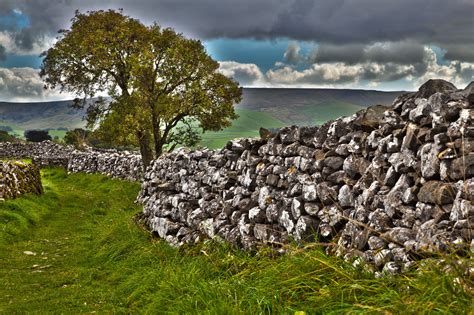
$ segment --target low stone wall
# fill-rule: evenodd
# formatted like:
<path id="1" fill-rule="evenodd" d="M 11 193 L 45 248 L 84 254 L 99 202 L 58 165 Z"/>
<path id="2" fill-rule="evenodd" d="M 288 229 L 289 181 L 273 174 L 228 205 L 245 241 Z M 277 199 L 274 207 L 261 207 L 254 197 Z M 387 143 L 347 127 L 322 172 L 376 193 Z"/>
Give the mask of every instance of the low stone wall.
<path id="1" fill-rule="evenodd" d="M 34 165 L 29 164 L 17 161 L 0 162 L 0 199 L 12 199 L 17 197 L 20 195 L 28 193 L 41 194 L 43 191 L 39 169 L 39 168 Z"/>
<path id="2" fill-rule="evenodd" d="M 39 143 L 10 143 L 8 142 L 0 143 L 0 158 L 15 158 L 19 159 L 26 158 L 31 158 L 34 164 L 40 167 L 51 166 L 55 166 L 66 167 L 70 154 L 74 151 L 72 147 L 59 145 L 51 141 L 44 141 Z"/>
<path id="3" fill-rule="evenodd" d="M 116 178 L 135 181 L 141 180 L 143 173 L 143 168 L 140 155 L 128 151 L 106 150 L 96 150 L 90 149 L 86 151 L 78 151 L 69 146 L 60 145 L 50 141 L 45 141 L 38 143 L 0 143 L 0 158 L 31 158 L 33 163 L 41 168 L 52 166 L 65 168 L 70 172 L 99 173 Z"/>
<path id="4" fill-rule="evenodd" d="M 100 173 L 111 177 L 133 181 L 140 181 L 143 175 L 143 165 L 141 160 L 141 156 L 136 154 L 125 151 L 90 151 L 88 152 L 74 151 L 70 156 L 67 167 L 69 172 Z"/>
<path id="5" fill-rule="evenodd" d="M 327 250 L 347 258 L 358 257 L 382 272 L 397 273 L 411 267 L 413 258 L 421 253 L 442 251 L 452 248 L 466 248 L 473 245 L 474 201 L 474 110 L 472 88 L 460 91 L 447 81 L 433 80 L 423 85 L 418 92 L 404 95 L 396 99 L 392 106 L 376 106 L 363 110 L 352 116 L 329 122 L 320 127 L 285 127 L 268 140 L 244 139 L 229 142 L 226 148 L 219 150 L 178 151 L 155 160 L 145 175 L 138 201 L 144 204 L 143 221 L 162 238 L 175 245 L 195 242 L 201 239 L 218 237 L 246 249 L 252 249 L 263 243 L 280 244 L 290 240 L 332 242 Z"/>

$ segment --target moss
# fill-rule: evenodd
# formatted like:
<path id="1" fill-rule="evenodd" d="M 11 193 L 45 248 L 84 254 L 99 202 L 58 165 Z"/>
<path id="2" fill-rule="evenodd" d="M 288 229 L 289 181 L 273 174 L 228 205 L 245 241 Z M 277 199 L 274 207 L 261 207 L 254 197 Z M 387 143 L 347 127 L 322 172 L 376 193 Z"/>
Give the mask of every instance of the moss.
<path id="1" fill-rule="evenodd" d="M 0 194 L 5 198 L 11 199 L 17 197 L 22 194 L 29 193 L 33 193 L 38 195 L 43 193 L 43 188 L 41 182 L 40 170 L 35 165 L 29 164 L 19 161 L 9 161 L 7 162 L 2 162 L 0 169 L 0 179 L 2 183 Z"/>

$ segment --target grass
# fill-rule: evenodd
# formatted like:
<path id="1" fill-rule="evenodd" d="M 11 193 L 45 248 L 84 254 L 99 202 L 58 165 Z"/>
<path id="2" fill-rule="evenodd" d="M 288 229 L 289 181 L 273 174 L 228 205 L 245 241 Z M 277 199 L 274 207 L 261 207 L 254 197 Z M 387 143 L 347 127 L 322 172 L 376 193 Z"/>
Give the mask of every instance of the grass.
<path id="1" fill-rule="evenodd" d="M 302 113 L 311 120 L 313 124 L 318 125 L 322 125 L 327 121 L 336 119 L 342 116 L 349 116 L 366 107 L 364 107 L 353 104 L 340 101 L 336 101 L 332 102 L 327 102 L 321 103 L 316 106 L 306 106 L 301 109 L 301 114 Z"/>
<path id="2" fill-rule="evenodd" d="M 284 121 L 286 125 L 290 124 L 301 125 L 323 125 L 326 121 L 336 119 L 342 116 L 349 116 L 366 107 L 346 102 L 333 100 L 335 101 L 328 101 L 312 104 L 295 104 L 289 107 L 265 107 L 264 110 L 266 114 L 277 119 Z"/>
<path id="3" fill-rule="evenodd" d="M 258 137 L 260 127 L 271 128 L 277 128 L 285 126 L 285 123 L 265 113 L 253 110 L 243 109 L 237 109 L 236 112 L 239 116 L 239 118 L 233 121 L 232 126 L 218 132 L 207 132 L 202 135 L 202 140 L 200 144 L 202 146 L 212 148 L 222 148 L 231 139 L 245 137 Z"/>
<path id="4" fill-rule="evenodd" d="M 427 264 L 422 271 L 409 273 L 401 276 L 378 279 L 335 258 L 327 257 L 317 246 L 304 251 L 292 246 L 288 255 L 276 256 L 266 249 L 251 255 L 216 242 L 207 242 L 194 246 L 176 249 L 155 238 L 135 224 L 132 218 L 140 209 L 133 201 L 139 189 L 139 184 L 108 179 L 98 175 L 75 174 L 67 176 L 63 170 L 49 169 L 42 172 L 46 193 L 41 197 L 27 196 L 0 204 L 0 313 L 77 313 L 82 312 L 115 313 L 202 313 L 213 314 L 246 313 L 284 313 L 293 314 L 298 311 L 310 313 L 432 313 L 473 314 L 472 295 L 465 287 L 473 285 L 472 278 L 463 276 L 458 285 L 454 278 L 461 278 L 461 272 L 448 273 L 434 263 Z M 464 258 L 463 262 L 473 262 Z"/>
<path id="5" fill-rule="evenodd" d="M 236 138 L 249 137 L 258 137 L 260 127 L 269 128 L 278 128 L 283 127 L 289 124 L 306 125 L 321 125 L 328 120 L 335 119 L 341 116 L 348 116 L 363 108 L 363 107 L 349 103 L 335 101 L 333 102 L 325 102 L 313 105 L 296 106 L 284 108 L 280 107 L 276 108 L 265 108 L 265 112 L 256 110 L 237 108 L 236 112 L 239 116 L 230 127 L 218 132 L 207 132 L 202 135 L 202 140 L 199 145 L 215 149 L 224 147 L 228 141 Z M 51 121 L 39 121 L 35 119 L 35 125 L 28 125 L 28 123 L 18 124 L 0 121 L 0 125 L 10 126 L 13 130 L 11 133 L 23 139 L 25 130 L 39 127 L 56 128 L 63 125 L 66 121 L 70 129 L 77 127 L 83 127 L 84 121 L 65 119 L 60 123 L 55 119 Z M 62 140 L 67 131 L 53 129 L 49 129 L 49 135 L 54 138 L 56 136 Z"/>

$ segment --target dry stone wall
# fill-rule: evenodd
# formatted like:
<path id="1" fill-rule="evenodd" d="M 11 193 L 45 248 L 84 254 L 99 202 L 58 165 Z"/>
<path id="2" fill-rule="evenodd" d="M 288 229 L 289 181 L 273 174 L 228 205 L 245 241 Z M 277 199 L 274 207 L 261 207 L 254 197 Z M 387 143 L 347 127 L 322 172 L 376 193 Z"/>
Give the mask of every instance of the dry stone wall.
<path id="1" fill-rule="evenodd" d="M 140 156 L 138 154 L 126 151 L 108 150 L 96 150 L 78 151 L 69 146 L 60 145 L 50 141 L 46 141 L 38 143 L 0 143 L 0 158 L 31 158 L 33 163 L 39 167 L 55 166 L 64 167 L 70 172 L 99 173 L 116 178 L 135 181 L 141 180 L 143 173 L 143 168 Z"/>
<path id="2" fill-rule="evenodd" d="M 34 165 L 29 164 L 17 161 L 10 161 L 4 162 L 0 161 L 0 200 L 15 198 L 22 194 L 30 193 L 39 194 L 43 193 L 39 169 Z"/>
<path id="3" fill-rule="evenodd" d="M 374 106 L 350 116 L 329 122 L 320 127 L 286 127 L 268 139 L 244 139 L 232 141 L 222 150 L 180 150 L 157 159 L 146 172 L 138 200 L 144 204 L 143 220 L 152 230 L 172 244 L 192 243 L 204 238 L 220 238 L 246 249 L 252 249 L 263 243 L 278 244 L 291 240 L 302 241 L 315 240 L 334 243 L 327 250 L 347 258 L 356 257 L 380 271 L 397 273 L 410 267 L 414 258 L 422 254 L 474 246 L 473 236 L 474 212 L 474 97 L 473 84 L 464 90 L 458 90 L 451 83 L 440 80 L 430 80 L 422 86 L 418 92 L 404 95 L 396 99 L 392 106 Z"/>
<path id="4" fill-rule="evenodd" d="M 68 163 L 67 168 L 69 172 L 100 173 L 111 177 L 133 181 L 140 181 L 143 175 L 143 166 L 140 155 L 125 151 L 120 151 L 108 150 L 106 151 L 90 151 L 86 152 L 76 151 L 71 154 Z"/>
<path id="5" fill-rule="evenodd" d="M 30 142 L 26 143 L 12 143 L 8 142 L 0 143 L 0 158 L 15 158 L 19 159 L 28 158 L 32 158 L 34 164 L 40 167 L 51 166 L 58 166 L 67 167 L 69 156 L 73 151 L 72 147 L 63 146 L 50 141 L 44 141 L 39 143 L 34 143 Z"/>

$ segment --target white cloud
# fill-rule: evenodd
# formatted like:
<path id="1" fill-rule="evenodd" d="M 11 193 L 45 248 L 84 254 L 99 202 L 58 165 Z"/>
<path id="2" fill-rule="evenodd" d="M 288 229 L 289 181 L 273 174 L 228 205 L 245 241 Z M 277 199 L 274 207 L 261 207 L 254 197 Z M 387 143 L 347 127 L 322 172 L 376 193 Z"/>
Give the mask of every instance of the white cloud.
<path id="1" fill-rule="evenodd" d="M 470 82 L 474 80 L 474 63 L 456 61 L 452 61 L 445 65 L 440 65 L 437 61 L 437 57 L 435 53 L 432 49 L 425 47 L 426 55 L 424 62 L 426 66 L 425 72 L 420 76 L 414 80 L 415 85 L 419 85 L 425 82 L 429 79 L 436 78 L 447 80 L 455 84 L 458 88 L 462 88 Z"/>
<path id="2" fill-rule="evenodd" d="M 31 48 L 27 49 L 21 47 L 16 43 L 14 37 L 13 39 L 14 34 L 9 31 L 0 31 L 0 45 L 5 46 L 6 53 L 18 55 L 40 55 L 42 52 L 47 50 L 54 43 L 55 39 L 51 37 L 44 36 L 42 41 L 33 42 Z"/>
<path id="3" fill-rule="evenodd" d="M 240 63 L 233 61 L 224 61 L 220 63 L 220 67 L 219 71 L 223 74 L 236 80 L 243 86 L 255 86 L 263 83 L 264 79 L 264 75 L 256 64 L 246 63 Z"/>
<path id="4" fill-rule="evenodd" d="M 26 102 L 31 101 L 41 101 L 52 100 L 69 99 L 73 98 L 72 95 L 66 94 L 61 94 L 56 90 L 45 90 L 43 87 L 43 82 L 39 75 L 39 70 L 31 68 L 0 68 L 0 101 Z"/>
<path id="5" fill-rule="evenodd" d="M 363 80 L 367 80 L 373 84 L 377 84 L 382 81 L 392 81 L 406 76 L 414 71 L 413 66 L 398 65 L 394 64 L 362 63 L 350 65 L 341 62 L 337 63 L 330 63 L 312 64 L 309 68 L 302 70 L 298 70 L 288 66 L 278 69 L 271 69 L 266 74 L 267 79 L 273 84 L 286 86 L 293 85 L 312 86 L 341 85 L 346 86 L 352 84 L 357 84 Z"/>

